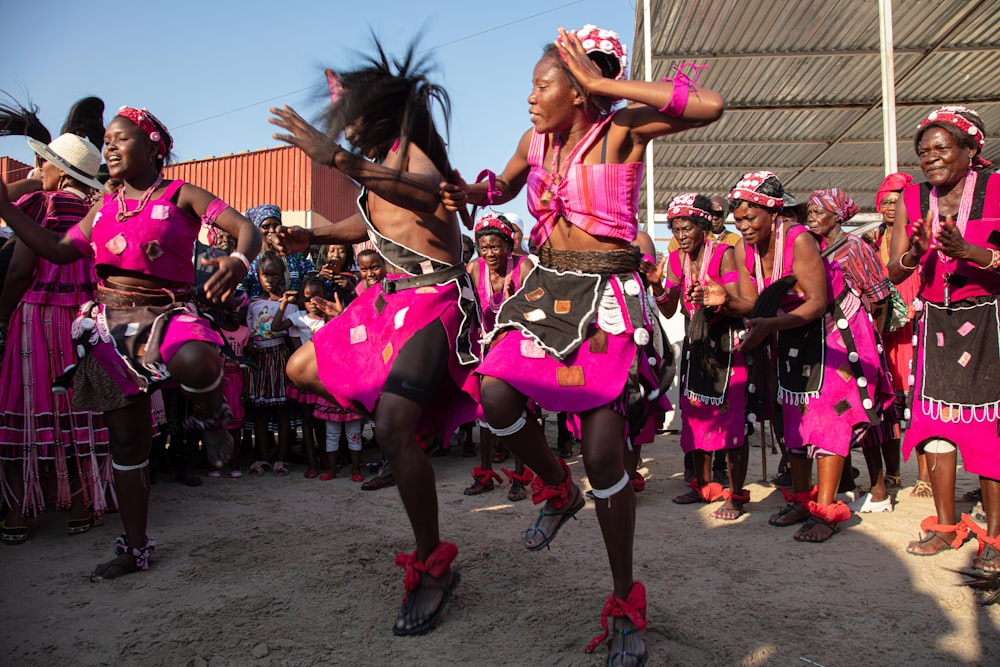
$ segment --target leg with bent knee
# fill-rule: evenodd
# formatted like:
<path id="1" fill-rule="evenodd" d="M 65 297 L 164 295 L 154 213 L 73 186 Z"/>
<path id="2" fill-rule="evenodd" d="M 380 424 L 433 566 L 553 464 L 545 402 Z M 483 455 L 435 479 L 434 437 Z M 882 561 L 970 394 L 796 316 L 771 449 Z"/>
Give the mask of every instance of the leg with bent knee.
<path id="1" fill-rule="evenodd" d="M 944 440 L 937 439 L 927 442 L 917 450 L 925 455 L 932 489 L 937 521 L 940 530 L 928 529 L 923 538 L 909 543 L 906 551 L 911 554 L 923 556 L 932 555 L 949 548 L 956 538 L 955 487 L 957 460 L 957 450 L 953 444 Z"/>

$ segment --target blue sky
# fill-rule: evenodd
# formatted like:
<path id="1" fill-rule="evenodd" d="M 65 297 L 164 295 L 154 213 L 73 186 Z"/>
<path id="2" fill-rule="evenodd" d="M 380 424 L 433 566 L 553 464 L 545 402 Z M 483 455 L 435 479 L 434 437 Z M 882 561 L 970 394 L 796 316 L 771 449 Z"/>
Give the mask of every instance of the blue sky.
<path id="1" fill-rule="evenodd" d="M 311 119 L 322 109 L 323 66 L 347 70 L 358 62 L 357 52 L 370 53 L 370 31 L 374 31 L 390 53 L 401 53 L 419 30 L 424 30 L 419 45 L 437 64 L 433 78 L 448 90 L 453 109 L 449 150 L 452 163 L 467 178 L 474 178 L 482 167 L 500 172 L 529 123 L 526 99 L 530 89 L 531 73 L 544 45 L 557 36 L 557 27 L 577 28 L 589 23 L 617 31 L 632 52 L 636 0 L 505 0 L 501 2 L 426 0 L 375 0 L 364 2 L 304 0 L 227 2 L 176 0 L 170 3 L 44 0 L 32 3 L 1 0 L 0 38 L 6 61 L 0 87 L 22 102 L 29 99 L 40 108 L 40 118 L 55 135 L 74 100 L 93 94 L 106 101 L 106 123 L 120 105 L 147 106 L 173 133 L 177 161 L 275 146 L 267 107 L 287 103 Z M 0 138 L 0 153 L 30 163 L 34 156 L 21 136 Z M 520 214 L 530 226 L 523 194 L 503 208 Z"/>

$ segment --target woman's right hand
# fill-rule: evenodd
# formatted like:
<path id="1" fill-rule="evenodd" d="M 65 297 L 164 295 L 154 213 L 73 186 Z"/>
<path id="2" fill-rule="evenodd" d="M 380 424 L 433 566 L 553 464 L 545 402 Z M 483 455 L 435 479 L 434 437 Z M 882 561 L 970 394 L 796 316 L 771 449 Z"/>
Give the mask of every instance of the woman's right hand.
<path id="1" fill-rule="evenodd" d="M 275 233 L 275 244 L 279 251 L 285 254 L 305 253 L 309 248 L 311 244 L 311 239 L 309 231 L 304 228 L 296 226 L 287 227 L 280 225 Z"/>
<path id="2" fill-rule="evenodd" d="M 466 207 L 468 203 L 468 185 L 462 178 L 457 170 L 453 171 L 455 183 L 451 183 L 443 180 L 439 185 L 439 197 L 445 209 L 451 212 L 456 212 Z"/>
<path id="3" fill-rule="evenodd" d="M 910 238 L 910 247 L 908 252 L 915 256 L 918 261 L 925 255 L 930 245 L 930 230 L 933 225 L 933 214 L 929 211 L 923 220 L 916 219 L 913 223 Z"/>

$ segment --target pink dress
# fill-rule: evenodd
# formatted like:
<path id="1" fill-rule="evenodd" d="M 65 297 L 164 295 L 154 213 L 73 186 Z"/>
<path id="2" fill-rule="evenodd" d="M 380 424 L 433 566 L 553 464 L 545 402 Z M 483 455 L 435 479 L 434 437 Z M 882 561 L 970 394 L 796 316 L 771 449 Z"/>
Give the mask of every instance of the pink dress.
<path id="1" fill-rule="evenodd" d="M 1000 324 L 1000 274 L 964 260 L 945 261 L 936 251 L 929 251 L 920 261 L 921 288 L 919 296 L 919 317 L 914 338 L 914 367 L 910 379 L 910 405 L 904 416 L 909 420 L 903 438 L 903 453 L 907 459 L 914 448 L 936 438 L 948 440 L 959 448 L 966 471 L 993 479 L 1000 479 Z M 978 173 L 967 226 L 963 235 L 969 243 L 1000 250 L 1000 175 Z M 926 182 L 905 187 L 902 198 L 910 220 L 923 219 L 929 210 L 930 189 Z M 945 277 L 949 280 L 948 296 L 950 307 L 945 304 Z"/>
<path id="2" fill-rule="evenodd" d="M 694 345 L 685 337 L 681 360 L 681 374 L 680 378 L 682 419 L 681 446 L 685 453 L 698 449 L 704 451 L 713 451 L 736 448 L 743 444 L 745 431 L 747 371 L 743 353 L 736 349 L 743 326 L 740 319 L 716 315 L 710 316 L 709 345 Z M 705 252 L 710 254 L 700 283 L 706 276 L 722 285 L 738 279 L 738 274 L 723 275 L 721 271 L 722 258 L 732 247 L 724 243 L 713 243 L 705 246 Z M 684 268 L 683 252 L 678 250 L 671 254 L 668 262 L 673 274 L 680 278 L 679 290 L 685 296 L 691 277 Z M 712 374 L 707 373 L 698 361 L 701 354 L 713 355 L 717 370 Z M 689 318 L 698 307 L 682 298 L 681 302 Z"/>
<path id="3" fill-rule="evenodd" d="M 95 285 L 93 261 L 87 257 L 65 265 L 56 265 L 39 256 L 36 260 L 31 281 L 9 323 L 9 336 L 4 353 L 0 389 L 0 460 L 4 466 L 20 466 L 25 487 L 16 491 L 24 498 L 23 511 L 37 516 L 51 499 L 58 509 L 69 508 L 71 501 L 68 465 L 74 465 L 81 480 L 84 505 L 99 513 L 107 508 L 106 499 L 111 480 L 108 433 L 100 413 L 71 409 L 72 392 L 56 394 L 52 391 L 52 381 L 79 360 L 71 337 L 71 326 L 80 305 L 93 297 Z M 20 198 L 14 205 L 45 228 L 63 234 L 85 216 L 89 208 L 83 200 L 66 192 L 36 192 Z M 7 502 L 13 503 L 12 489 L 6 487 L 6 476 L 0 476 L 0 487 Z"/>
<path id="4" fill-rule="evenodd" d="M 879 346 L 870 317 L 858 298 L 846 288 L 838 264 L 825 260 L 828 308 L 821 318 L 802 327 L 778 332 L 776 351 L 772 349 L 772 358 L 777 361 L 778 381 L 778 400 L 781 405 L 786 447 L 793 450 L 807 449 L 812 456 L 827 453 L 846 456 L 851 446 L 860 443 L 869 429 L 881 423 L 883 410 L 890 406 L 893 398 L 890 381 L 881 363 Z M 801 234 L 810 232 L 805 226 L 786 224 L 779 277 L 792 274 L 795 240 Z M 746 265 L 752 282 L 759 292 L 762 288 L 755 273 L 757 254 L 753 245 L 746 245 Z M 791 289 L 783 300 L 781 308 L 786 313 L 802 303 L 801 297 Z M 765 286 L 771 284 L 771 276 L 764 276 Z"/>

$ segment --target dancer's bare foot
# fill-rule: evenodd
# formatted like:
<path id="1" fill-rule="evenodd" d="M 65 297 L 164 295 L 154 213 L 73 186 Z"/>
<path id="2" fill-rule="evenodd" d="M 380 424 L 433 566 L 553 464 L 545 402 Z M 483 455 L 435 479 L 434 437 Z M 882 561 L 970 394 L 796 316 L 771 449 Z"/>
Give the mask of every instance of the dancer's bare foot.
<path id="1" fill-rule="evenodd" d="M 721 520 L 732 521 L 737 519 L 744 514 L 743 505 L 745 503 L 729 498 L 724 501 L 723 506 L 712 513 L 713 517 Z"/>
<path id="2" fill-rule="evenodd" d="M 136 572 L 140 570 L 135 557 L 126 553 L 117 556 L 113 559 L 105 563 L 99 564 L 90 575 L 90 581 L 96 583 L 105 580 L 115 579 L 122 576 Z"/>
<path id="3" fill-rule="evenodd" d="M 912 555 L 921 556 L 932 556 L 942 551 L 951 549 L 951 541 L 955 539 L 956 533 L 940 533 L 933 531 L 928 531 L 923 538 L 919 540 L 911 541 L 906 548 L 906 552 Z"/>
<path id="4" fill-rule="evenodd" d="M 642 634 L 627 617 L 614 617 L 613 622 L 608 665 L 616 667 L 637 667 L 646 663 L 646 649 Z"/>
<path id="5" fill-rule="evenodd" d="M 450 568 L 439 578 L 432 576 L 426 572 L 421 573 L 416 588 L 408 593 L 400 608 L 396 621 L 393 627 L 393 633 L 398 636 L 403 636 L 424 634 L 433 628 L 440 616 L 454 588 L 459 581 L 459 574 Z"/>
<path id="6" fill-rule="evenodd" d="M 573 484 L 566 503 L 561 509 L 557 509 L 553 506 L 552 499 L 546 502 L 533 524 L 524 532 L 524 544 L 529 550 L 536 551 L 546 547 L 555 537 L 562 525 L 576 514 L 585 504 L 585 500 L 579 486 Z"/>

